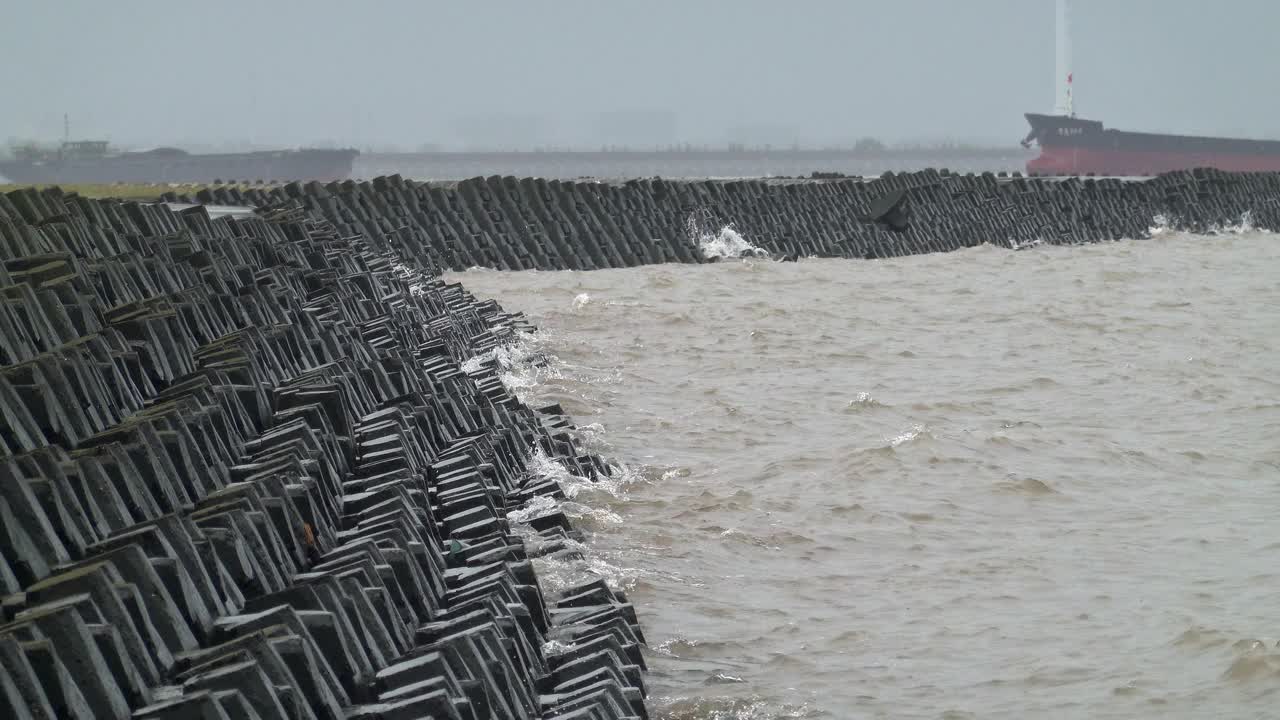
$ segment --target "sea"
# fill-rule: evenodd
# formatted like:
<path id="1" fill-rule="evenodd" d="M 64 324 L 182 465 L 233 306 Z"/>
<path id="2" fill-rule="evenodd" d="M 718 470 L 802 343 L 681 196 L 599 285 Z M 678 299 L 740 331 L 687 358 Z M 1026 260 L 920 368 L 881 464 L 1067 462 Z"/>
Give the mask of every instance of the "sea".
<path id="1" fill-rule="evenodd" d="M 580 443 L 617 464 L 613 478 L 593 484 L 540 457 L 536 471 L 558 478 L 569 496 L 562 508 L 587 535 L 581 559 L 536 561 L 541 583 L 551 593 L 587 578 L 602 577 L 635 604 L 645 636 L 651 715 L 672 720 L 761 720 L 781 718 L 1274 718 L 1280 711 L 1280 278 L 1280 241 L 1245 225 L 1202 237 L 1158 229 L 1151 238 L 1083 246 L 979 247 L 957 252 L 881 260 L 806 259 L 786 264 L 752 256 L 749 227 L 689 240 L 721 262 L 581 272 L 498 272 L 477 268 L 447 277 L 528 316 L 539 329 L 500 353 L 504 382 L 530 404 L 560 403 L 574 418 Z M 514 527 L 548 507 L 513 512 Z"/>

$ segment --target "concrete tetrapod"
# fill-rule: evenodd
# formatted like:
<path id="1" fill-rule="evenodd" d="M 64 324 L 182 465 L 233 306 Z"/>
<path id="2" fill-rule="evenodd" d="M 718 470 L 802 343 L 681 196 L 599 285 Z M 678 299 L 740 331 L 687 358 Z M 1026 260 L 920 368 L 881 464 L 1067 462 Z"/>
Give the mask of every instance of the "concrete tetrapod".
<path id="1" fill-rule="evenodd" d="M 394 175 L 363 183 L 349 182 L 258 190 L 233 197 L 228 190 L 214 189 L 211 197 L 220 202 L 246 200 L 261 206 L 306 208 L 327 217 L 344 234 L 364 234 L 379 248 L 414 259 L 421 268 L 461 270 L 478 265 L 503 269 L 573 270 L 624 267 L 660 262 L 701 262 L 697 237 L 690 237 L 690 218 L 713 230 L 731 225 L 772 256 L 874 258 L 956 250 L 986 243 L 1017 249 L 1033 242 L 1068 244 L 1146 238 L 1158 216 L 1172 229 L 1203 232 L 1240 223 L 1247 214 L 1254 227 L 1280 228 L 1280 173 L 1230 173 L 1213 170 L 1180 171 L 1137 182 L 1113 178 L 1037 178 L 960 175 L 929 169 L 871 179 L 839 177 L 822 179 L 562 181 L 531 178 L 480 178 L 454 183 L 411 182 Z"/>
<path id="2" fill-rule="evenodd" d="M 204 209 L 86 200 L 52 191 L 0 194 L 0 392 L 3 402 L 0 439 L 0 716 L 18 718 L 464 718 L 646 718 L 639 623 L 624 596 L 598 583 L 547 596 L 529 561 L 575 533 L 561 517 L 528 530 L 548 540 L 532 544 L 513 529 L 506 515 L 560 489 L 530 465 L 536 451 L 588 479 L 613 471 L 602 459 L 580 453 L 566 435 L 567 417 L 531 410 L 506 390 L 487 354 L 530 328 L 523 318 L 431 276 L 436 266 L 387 251 L 432 235 L 397 234 L 384 218 L 371 219 L 364 235 L 337 226 L 318 212 L 282 207 L 249 217 L 211 217 Z M 320 186 L 287 188 L 298 197 L 313 197 Z"/>

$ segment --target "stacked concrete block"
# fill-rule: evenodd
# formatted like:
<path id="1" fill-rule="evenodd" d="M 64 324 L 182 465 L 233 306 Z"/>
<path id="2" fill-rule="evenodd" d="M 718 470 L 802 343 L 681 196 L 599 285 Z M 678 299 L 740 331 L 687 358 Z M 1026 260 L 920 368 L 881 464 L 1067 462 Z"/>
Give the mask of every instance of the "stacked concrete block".
<path id="1" fill-rule="evenodd" d="M 528 323 L 431 276 L 433 257 L 407 258 L 386 251 L 433 235 L 409 233 L 385 189 L 369 195 L 380 215 L 359 231 L 298 207 L 280 207 L 253 218 L 212 218 L 202 206 L 175 212 L 162 205 L 89 201 L 55 191 L 0 194 L 0 698 L 0 718 L 315 718 L 645 718 L 640 626 L 624 596 L 600 584 L 551 595 L 542 592 L 530 560 L 549 549 L 527 537 L 577 537 L 563 516 L 552 512 L 518 533 L 506 515 L 560 489 L 529 468 L 535 451 L 588 478 L 611 471 L 601 459 L 576 451 L 565 432 L 567 419 L 528 409 L 505 389 L 492 361 L 463 364 L 515 339 Z M 476 225 L 506 233 L 493 218 Z M 302 198 L 319 186 L 287 189 Z M 520 263 L 535 256 L 503 249 Z"/>
<path id="2" fill-rule="evenodd" d="M 801 180 L 684 180 L 636 179 L 623 182 L 569 181 L 488 176 L 454 183 L 416 183 L 394 176 L 363 183 L 310 184 L 256 191 L 250 198 L 215 189 L 208 197 L 223 203 L 246 199 L 260 206 L 289 206 L 312 210 L 331 220 L 343 233 L 364 234 L 384 249 L 394 249 L 425 268 L 459 270 L 478 265 L 498 269 L 587 270 L 666 262 L 701 262 L 696 237 L 690 237 L 689 219 L 696 217 L 703 229 L 732 225 L 750 241 L 775 256 L 875 258 L 957 250 L 986 243 L 1015 248 L 1032 241 L 1072 244 L 1148 237 L 1155 216 L 1164 216 L 1170 228 L 1198 232 L 1239 223 L 1246 211 L 1257 228 L 1280 226 L 1280 173 L 1176 172 L 1141 181 L 1095 178 L 1034 178 L 963 175 L 932 169 L 869 179 L 843 177 Z M 892 228 L 872 217 L 877 202 L 893 192 L 904 196 L 905 228 Z"/>
<path id="3" fill-rule="evenodd" d="M 643 632 L 627 599 L 600 580 L 550 596 L 541 589 L 531 561 L 580 555 L 582 536 L 554 506 L 513 525 L 511 513 L 564 497 L 555 481 L 534 470 L 539 453 L 592 480 L 612 472 L 602 459 L 576 450 L 561 408 L 529 409 L 506 389 L 491 352 L 530 329 L 526 321 L 437 278 L 443 268 L 594 269 L 701 260 L 695 236 L 732 224 L 773 255 L 875 258 L 1035 240 L 1063 244 L 1146 237 L 1157 215 L 1170 228 L 1205 232 L 1249 218 L 1257 228 L 1280 226 L 1280 175 L 1185 171 L 1147 180 L 998 178 L 929 170 L 867 180 L 565 182 L 493 176 L 443 185 L 400 179 L 201 191 L 200 202 L 258 205 L 258 214 L 213 216 L 203 204 L 187 207 L 89 200 L 55 190 L 0 194 L 0 717 L 29 718 L 560 718 L 645 718 Z"/>

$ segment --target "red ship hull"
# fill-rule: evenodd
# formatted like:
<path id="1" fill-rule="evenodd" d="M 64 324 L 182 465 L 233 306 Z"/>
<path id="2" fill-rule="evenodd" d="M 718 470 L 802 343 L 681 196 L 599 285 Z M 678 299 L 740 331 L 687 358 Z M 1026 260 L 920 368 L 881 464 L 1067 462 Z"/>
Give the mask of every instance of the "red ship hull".
<path id="1" fill-rule="evenodd" d="M 1022 144 L 1029 147 L 1033 140 L 1040 146 L 1040 155 L 1026 163 L 1027 173 L 1033 175 L 1082 175 L 1145 176 L 1186 169 L 1205 168 L 1242 172 L 1280 171 L 1280 142 L 1275 141 L 1141 133 L 1104 129 L 1100 122 L 1069 117 L 1027 114 L 1032 130 Z"/>
<path id="2" fill-rule="evenodd" d="M 1027 173 L 1038 175 L 1083 175 L 1144 176 L 1195 168 L 1214 168 L 1227 171 L 1247 172 L 1280 171 L 1280 156 L 1197 153 L 1174 153 L 1163 151 L 1119 150 L 1060 147 L 1042 148 L 1041 154 L 1027 163 Z"/>

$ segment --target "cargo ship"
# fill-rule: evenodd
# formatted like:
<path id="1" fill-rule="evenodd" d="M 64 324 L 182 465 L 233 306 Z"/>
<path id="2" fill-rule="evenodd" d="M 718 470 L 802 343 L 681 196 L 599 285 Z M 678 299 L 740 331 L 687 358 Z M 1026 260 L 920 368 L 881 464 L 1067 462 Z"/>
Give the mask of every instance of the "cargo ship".
<path id="1" fill-rule="evenodd" d="M 350 176 L 358 151 L 351 149 L 310 149 L 211 154 L 194 154 L 175 148 L 161 148 L 137 152 L 114 152 L 106 141 L 64 141 L 56 150 L 27 146 L 12 149 L 13 160 L 0 160 L 0 176 L 12 182 L 42 184 L 121 183 L 210 183 L 216 181 L 328 181 L 345 179 Z"/>
<path id="2" fill-rule="evenodd" d="M 1172 171 L 1199 168 L 1213 168 L 1229 171 L 1280 171 L 1280 141 L 1136 132 L 1105 128 L 1101 121 L 1078 118 L 1075 113 L 1073 91 L 1073 74 L 1070 66 L 1069 11 L 1067 0 L 1057 0 L 1057 100 L 1052 114 L 1027 113 L 1023 115 L 1032 129 L 1022 141 L 1023 148 L 1039 145 L 1040 153 L 1025 164 L 1029 175 L 1079 175 L 1148 176 Z"/>
<path id="3" fill-rule="evenodd" d="M 1024 115 L 1032 129 L 1023 142 L 1025 148 L 1035 142 L 1040 147 L 1040 154 L 1026 163 L 1027 173 L 1033 175 L 1080 175 L 1147 176 L 1178 170 L 1198 168 L 1213 168 L 1230 171 L 1280 171 L 1280 141 L 1243 139 L 1133 132 L 1105 128 L 1100 121 L 1081 119 L 1071 115 L 1054 115 L 1028 113 Z"/>

